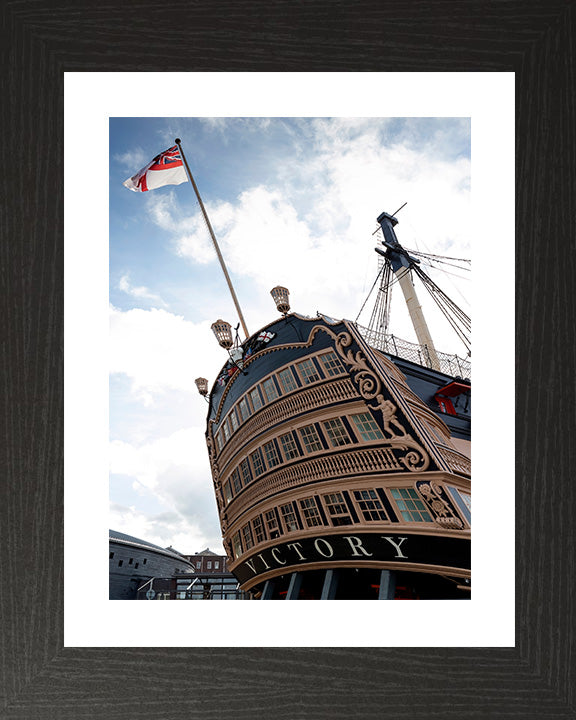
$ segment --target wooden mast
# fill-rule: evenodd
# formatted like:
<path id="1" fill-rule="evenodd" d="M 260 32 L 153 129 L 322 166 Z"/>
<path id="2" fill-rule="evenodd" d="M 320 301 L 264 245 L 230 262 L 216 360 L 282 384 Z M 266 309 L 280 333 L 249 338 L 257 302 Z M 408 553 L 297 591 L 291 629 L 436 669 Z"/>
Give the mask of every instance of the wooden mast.
<path id="1" fill-rule="evenodd" d="M 388 248 L 384 251 L 376 248 L 377 253 L 384 255 L 388 259 L 401 287 L 415 332 L 420 346 L 427 353 L 432 369 L 440 371 L 440 365 L 433 341 L 423 314 L 410 273 L 410 267 L 415 260 L 408 255 L 398 242 L 393 228 L 398 222 L 394 216 L 382 213 L 377 219 L 381 226 L 384 236 L 383 244 Z"/>

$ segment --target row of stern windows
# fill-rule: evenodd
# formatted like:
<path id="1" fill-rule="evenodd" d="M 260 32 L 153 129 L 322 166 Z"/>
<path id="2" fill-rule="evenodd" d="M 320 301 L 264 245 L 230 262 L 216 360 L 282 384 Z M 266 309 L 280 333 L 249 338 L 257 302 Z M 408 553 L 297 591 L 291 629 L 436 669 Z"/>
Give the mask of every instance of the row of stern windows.
<path id="1" fill-rule="evenodd" d="M 346 416 L 336 417 L 294 429 L 269 441 L 249 454 L 233 471 L 223 486 L 225 499 L 228 504 L 242 489 L 262 474 L 283 464 L 311 454 L 360 442 L 372 442 L 386 438 L 370 412 L 362 412 Z"/>
<path id="2" fill-rule="evenodd" d="M 267 404 L 271 403 L 283 395 L 290 393 L 299 388 L 322 380 L 345 374 L 345 369 L 333 350 L 316 356 L 307 358 L 275 373 L 253 387 L 234 407 L 223 422 L 215 437 L 219 452 L 231 436 L 251 415 Z"/>
<path id="3" fill-rule="evenodd" d="M 416 489 L 411 487 L 400 487 L 396 488 L 373 488 L 339 492 L 334 492 L 298 499 L 267 510 L 255 517 L 232 536 L 232 549 L 235 560 L 256 545 L 269 540 L 273 540 L 293 532 L 325 527 L 337 527 L 358 524 L 397 522 L 400 517 L 404 523 L 432 523 L 433 519 Z M 448 487 L 450 494 L 455 501 L 464 519 L 470 524 L 471 496 L 453 487 Z"/>

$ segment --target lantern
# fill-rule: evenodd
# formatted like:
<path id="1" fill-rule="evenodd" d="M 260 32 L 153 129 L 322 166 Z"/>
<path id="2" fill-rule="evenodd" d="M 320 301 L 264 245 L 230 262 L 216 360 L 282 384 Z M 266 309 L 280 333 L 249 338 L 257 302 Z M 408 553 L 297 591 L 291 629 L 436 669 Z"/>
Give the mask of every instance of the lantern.
<path id="1" fill-rule="evenodd" d="M 208 380 L 205 378 L 200 377 L 195 380 L 195 383 L 197 387 L 199 394 L 200 394 L 205 397 L 208 393 Z"/>
<path id="2" fill-rule="evenodd" d="M 280 313 L 285 314 L 290 311 L 289 292 L 287 288 L 279 286 L 277 286 L 271 290 L 271 294 L 276 304 L 277 309 Z"/>
<path id="3" fill-rule="evenodd" d="M 220 319 L 212 324 L 211 328 L 218 341 L 220 346 L 225 349 L 229 349 L 233 346 L 233 342 L 231 325 L 225 321 Z"/>

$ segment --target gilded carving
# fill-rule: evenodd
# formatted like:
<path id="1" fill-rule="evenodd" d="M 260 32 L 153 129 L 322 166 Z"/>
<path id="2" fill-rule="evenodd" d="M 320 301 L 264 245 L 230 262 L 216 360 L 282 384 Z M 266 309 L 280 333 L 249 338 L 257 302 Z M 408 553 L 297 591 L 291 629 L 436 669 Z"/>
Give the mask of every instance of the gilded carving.
<path id="1" fill-rule="evenodd" d="M 379 394 L 377 397 L 378 404 L 375 409 L 379 409 L 382 413 L 383 427 L 384 431 L 392 437 L 405 436 L 407 435 L 406 430 L 396 417 L 396 406 L 389 400 L 384 399 L 383 395 Z M 392 430 L 393 425 L 399 433 Z"/>
<path id="2" fill-rule="evenodd" d="M 357 383 L 360 394 L 368 402 L 376 400 L 377 404 L 370 404 L 374 409 L 381 411 L 384 432 L 388 434 L 390 444 L 399 450 L 409 450 L 404 456 L 397 458 L 409 471 L 413 472 L 426 470 L 429 466 L 430 462 L 429 456 L 421 446 L 408 433 L 396 416 L 397 408 L 392 402 L 384 397 L 382 390 L 382 383 L 376 372 L 370 368 L 362 352 L 358 350 L 355 354 L 350 350 L 346 350 L 352 343 L 352 336 L 348 333 L 342 332 L 337 335 L 327 328 L 318 326 L 312 329 L 311 337 L 318 330 L 322 330 L 331 336 L 335 342 L 335 348 L 350 370 L 358 372 L 353 379 Z"/>
<path id="3" fill-rule="evenodd" d="M 411 438 L 407 436 L 402 438 L 390 440 L 390 443 L 395 449 L 407 451 L 404 456 L 399 456 L 398 459 L 410 472 L 418 472 L 425 471 L 429 466 L 429 457 L 424 451 L 419 444 Z"/>
<path id="4" fill-rule="evenodd" d="M 387 444 L 394 453 L 394 459 L 410 472 L 422 472 L 430 467 L 430 458 L 422 446 L 409 434 L 397 416 L 397 406 L 384 396 L 385 390 L 382 380 L 374 369 L 368 364 L 368 360 L 361 350 L 354 352 L 351 348 L 353 337 L 349 332 L 341 332 L 337 333 L 322 325 L 316 325 L 311 329 L 307 342 L 272 347 L 263 349 L 251 356 L 244 365 L 245 369 L 258 357 L 283 349 L 311 346 L 317 333 L 323 332 L 330 336 L 334 342 L 335 350 L 344 362 L 353 382 L 362 397 L 372 409 L 381 413 L 383 429 L 387 439 Z M 215 457 L 214 440 L 210 437 L 209 447 L 211 463 L 215 479 L 220 476 Z M 217 413 L 215 422 L 219 420 L 225 398 L 235 381 L 234 376 L 229 382 L 223 394 Z M 221 486 L 218 481 L 217 492 L 220 501 L 224 506 Z"/>
<path id="5" fill-rule="evenodd" d="M 443 489 L 431 481 L 423 481 L 416 484 L 418 491 L 426 503 L 436 523 L 446 528 L 457 529 L 462 529 L 464 525 L 448 501 L 442 497 L 444 494 Z"/>

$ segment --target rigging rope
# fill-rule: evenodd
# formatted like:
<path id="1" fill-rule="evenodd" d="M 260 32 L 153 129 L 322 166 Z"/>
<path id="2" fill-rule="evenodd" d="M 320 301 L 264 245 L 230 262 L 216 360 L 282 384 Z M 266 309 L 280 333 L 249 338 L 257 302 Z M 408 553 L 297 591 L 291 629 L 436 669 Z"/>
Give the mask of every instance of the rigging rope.
<path id="1" fill-rule="evenodd" d="M 423 253 L 419 251 L 407 250 L 411 254 L 416 255 L 422 257 L 430 258 L 434 258 L 439 261 L 444 260 L 450 260 L 460 262 L 465 262 L 471 264 L 471 259 L 455 258 L 446 256 L 442 256 L 428 253 Z"/>
<path id="2" fill-rule="evenodd" d="M 470 343 L 465 331 L 470 332 L 471 328 L 471 320 L 434 282 L 421 268 L 414 266 L 412 267 L 433 299 L 454 330 L 469 352 L 470 350 Z"/>
<path id="3" fill-rule="evenodd" d="M 470 354 L 470 345 L 469 334 L 471 330 L 471 321 L 469 316 L 452 300 L 441 289 L 418 264 L 412 264 L 410 269 L 414 271 L 434 301 Z M 392 269 L 390 261 L 387 257 L 380 260 L 381 265 L 373 285 L 356 318 L 357 322 L 380 279 L 378 294 L 372 312 L 368 327 L 372 331 L 387 334 L 390 318 L 392 287 L 398 280 Z M 436 265 L 438 264 L 447 265 L 463 271 L 470 271 L 471 267 L 463 267 L 453 263 L 462 263 L 471 264 L 470 259 L 448 257 L 417 251 L 407 250 L 406 252 L 422 259 L 423 264 L 433 270 L 460 277 Z M 380 230 L 380 226 L 373 234 Z"/>
<path id="4" fill-rule="evenodd" d="M 372 286 L 356 318 L 355 322 L 357 322 L 363 310 L 375 287 L 378 280 L 384 269 L 384 264 L 380 269 Z"/>

